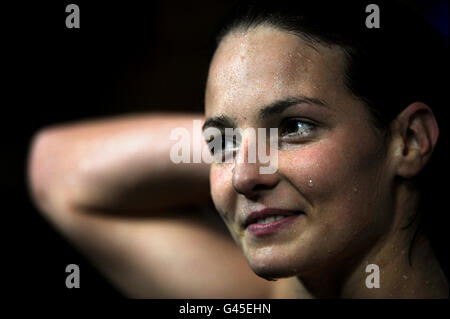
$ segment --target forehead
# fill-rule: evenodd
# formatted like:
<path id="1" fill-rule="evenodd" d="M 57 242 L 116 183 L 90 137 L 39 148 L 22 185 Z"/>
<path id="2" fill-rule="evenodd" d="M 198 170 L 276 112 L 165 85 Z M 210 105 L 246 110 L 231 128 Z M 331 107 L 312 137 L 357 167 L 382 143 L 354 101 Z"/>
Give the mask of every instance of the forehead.
<path id="1" fill-rule="evenodd" d="M 312 45 L 296 35 L 268 26 L 260 26 L 246 31 L 235 31 L 226 36 L 222 41 L 215 54 L 210 67 L 205 97 L 206 116 L 211 116 L 220 113 L 238 112 L 243 113 L 254 111 L 260 105 L 265 105 L 288 96 L 303 95 L 323 99 L 331 104 L 343 90 L 342 75 L 345 63 L 344 56 L 341 50 L 336 47 L 328 47 L 317 44 Z"/>

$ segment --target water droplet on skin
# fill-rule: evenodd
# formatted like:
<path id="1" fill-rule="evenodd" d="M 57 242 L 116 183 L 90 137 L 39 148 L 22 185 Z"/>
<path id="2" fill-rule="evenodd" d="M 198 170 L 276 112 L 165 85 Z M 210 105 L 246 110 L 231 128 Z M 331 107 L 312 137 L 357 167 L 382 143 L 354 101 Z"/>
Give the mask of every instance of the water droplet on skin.
<path id="1" fill-rule="evenodd" d="M 358 188 L 354 187 L 353 190 L 354 193 L 358 193 L 359 189 L 358 191 Z"/>
<path id="2" fill-rule="evenodd" d="M 311 187 L 313 186 L 313 182 L 312 179 L 309 179 L 308 186 Z"/>
<path id="3" fill-rule="evenodd" d="M 403 274 L 403 279 L 406 280 L 408 279 L 408 276 L 404 275 Z"/>

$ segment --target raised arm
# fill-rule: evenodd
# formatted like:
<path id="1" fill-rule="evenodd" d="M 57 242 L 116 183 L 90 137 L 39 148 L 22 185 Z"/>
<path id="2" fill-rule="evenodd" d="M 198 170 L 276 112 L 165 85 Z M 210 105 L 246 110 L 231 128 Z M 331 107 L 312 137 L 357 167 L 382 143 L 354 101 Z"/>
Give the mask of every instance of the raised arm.
<path id="1" fill-rule="evenodd" d="M 260 298 L 268 296 L 269 283 L 258 277 L 251 271 L 242 254 L 228 235 L 219 231 L 218 223 L 208 219 L 216 212 L 204 210 L 211 204 L 208 179 L 209 169 L 207 164 L 174 164 L 170 159 L 170 149 L 177 142 L 170 139 L 171 131 L 176 128 L 184 128 L 204 146 L 200 132 L 193 132 L 193 120 L 202 120 L 200 115 L 185 115 L 151 114 L 89 121 L 46 128 L 37 134 L 31 146 L 28 171 L 30 192 L 37 206 L 46 218 L 67 238 L 71 241 L 124 293 L 132 297 L 207 298 L 238 297 Z"/>
<path id="2" fill-rule="evenodd" d="M 137 115 L 101 120 L 96 120 L 47 128 L 36 135 L 31 151 L 29 171 L 31 191 L 36 201 L 43 208 L 51 209 L 59 200 L 83 209 L 114 213 L 119 210 L 124 210 L 128 213 L 178 207 L 205 201 L 209 198 L 208 165 L 203 163 L 188 164 L 184 163 L 174 164 L 170 159 L 170 149 L 177 142 L 170 139 L 171 132 L 176 128 L 184 128 L 194 137 L 193 120 L 202 120 L 201 115 L 180 115 L 157 114 L 153 115 Z M 199 141 L 204 146 L 204 140 Z"/>

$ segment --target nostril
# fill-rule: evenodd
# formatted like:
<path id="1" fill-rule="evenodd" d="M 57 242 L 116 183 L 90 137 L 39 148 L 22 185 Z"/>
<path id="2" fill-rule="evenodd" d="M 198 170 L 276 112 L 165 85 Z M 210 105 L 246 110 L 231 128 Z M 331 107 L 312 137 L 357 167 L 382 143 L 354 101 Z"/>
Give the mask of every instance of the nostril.
<path id="1" fill-rule="evenodd" d="M 267 185 L 262 184 L 258 184 L 254 186 L 252 190 L 256 192 L 261 191 L 268 190 L 272 188 L 273 187 L 271 187 Z"/>

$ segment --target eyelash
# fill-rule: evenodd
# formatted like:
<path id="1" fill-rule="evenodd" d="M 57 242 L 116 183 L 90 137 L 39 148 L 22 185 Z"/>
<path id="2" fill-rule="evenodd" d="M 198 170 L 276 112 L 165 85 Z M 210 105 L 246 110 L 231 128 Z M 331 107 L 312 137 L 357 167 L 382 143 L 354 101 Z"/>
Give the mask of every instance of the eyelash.
<path id="1" fill-rule="evenodd" d="M 306 138 L 311 137 L 317 127 L 317 125 L 309 121 L 304 119 L 294 118 L 289 118 L 282 121 L 279 126 L 279 136 L 280 140 L 288 142 Z M 295 127 L 296 131 L 292 133 L 293 132 L 288 132 L 287 134 L 283 134 L 284 130 L 289 129 L 289 125 L 296 124 Z M 300 124 L 303 130 L 304 131 L 298 132 Z"/>
<path id="2" fill-rule="evenodd" d="M 317 125 L 308 120 L 297 118 L 288 118 L 281 121 L 278 132 L 280 142 L 297 142 L 311 137 L 317 127 Z M 220 151 L 218 155 L 222 157 L 237 152 L 238 144 L 236 140 L 226 139 L 224 133 L 221 134 L 222 138 L 222 146 Z M 294 132 L 289 132 L 286 134 L 282 133 L 289 129 L 292 124 L 296 124 L 294 128 L 298 129 Z M 213 153 L 213 148 L 210 144 L 214 139 L 214 137 L 206 141 L 209 147 L 210 152 Z M 230 149 L 224 148 L 225 143 L 232 143 L 233 147 Z M 299 123 L 303 129 L 303 131 L 298 133 Z"/>

